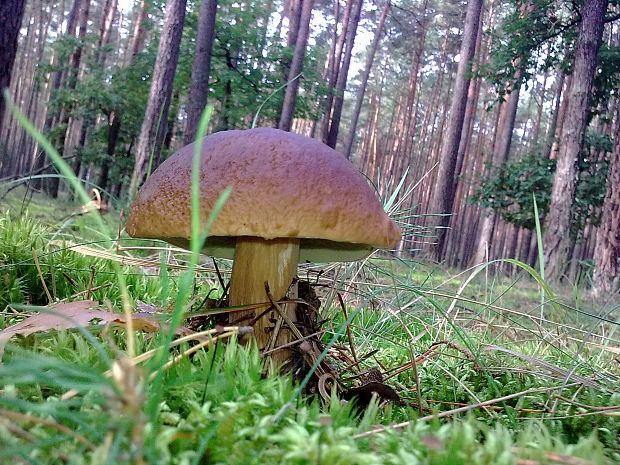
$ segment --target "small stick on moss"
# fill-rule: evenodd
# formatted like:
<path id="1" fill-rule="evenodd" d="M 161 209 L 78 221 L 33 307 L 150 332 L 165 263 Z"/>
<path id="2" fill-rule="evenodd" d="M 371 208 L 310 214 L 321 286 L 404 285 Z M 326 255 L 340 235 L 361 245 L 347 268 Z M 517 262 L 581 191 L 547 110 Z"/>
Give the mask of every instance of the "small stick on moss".
<path id="1" fill-rule="evenodd" d="M 192 347 L 181 354 L 174 357 L 163 365 L 160 370 L 151 373 L 149 377 L 149 381 L 153 381 L 160 371 L 165 371 L 184 358 L 194 353 L 207 346 L 212 345 L 218 340 L 229 337 L 235 334 L 241 335 L 251 331 L 251 328 L 241 327 L 240 328 L 226 332 L 224 332 L 214 337 L 209 337 L 209 339 L 198 344 Z"/>
<path id="2" fill-rule="evenodd" d="M 223 293 L 222 295 L 223 297 L 227 295 L 229 284 L 225 284 L 223 280 L 222 276 L 216 261 L 214 257 L 212 260 L 220 286 L 222 287 Z"/>
<path id="3" fill-rule="evenodd" d="M 54 303 L 57 299 L 57 291 L 55 275 L 54 270 L 54 264 L 53 260 L 54 254 L 50 255 L 50 265 L 51 277 L 52 293 L 54 301 Z"/>
<path id="4" fill-rule="evenodd" d="M 0 424 L 4 425 L 6 429 L 14 435 L 14 436 L 19 437 L 29 442 L 36 442 L 36 437 L 29 433 L 19 426 L 15 424 L 10 422 L 8 419 L 0 418 Z"/>
<path id="5" fill-rule="evenodd" d="M 542 388 L 534 388 L 518 392 L 505 396 L 474 404 L 461 407 L 451 410 L 425 416 L 417 419 L 416 421 L 419 422 L 448 417 L 457 414 L 499 403 L 515 398 L 529 395 L 534 393 L 549 392 L 555 390 L 560 390 L 574 386 L 579 383 L 575 383 L 562 386 L 553 386 Z M 403 429 L 415 423 L 414 421 L 406 421 L 401 423 L 395 424 L 388 427 L 381 426 L 365 432 L 354 435 L 352 439 L 360 439 L 391 430 Z"/>
<path id="6" fill-rule="evenodd" d="M 69 428 L 61 424 L 54 421 L 42 418 L 36 416 L 28 415 L 1 408 L 0 409 L 0 414 L 4 417 L 27 422 L 41 424 L 55 429 L 74 438 L 75 439 L 85 445 L 93 452 L 97 447 L 89 441 L 83 436 L 73 431 Z"/>
<path id="7" fill-rule="evenodd" d="M 77 282 L 67 273 L 65 271 L 61 271 L 61 273 L 65 278 L 74 288 L 78 286 Z"/>
<path id="8" fill-rule="evenodd" d="M 35 263 L 38 273 L 40 279 L 47 297 L 49 302 L 49 304 L 53 304 L 53 300 L 51 295 L 44 280 L 39 262 L 36 250 L 33 246 L 32 251 Z"/>
<path id="9" fill-rule="evenodd" d="M 59 301 L 59 303 L 66 302 L 70 299 L 74 299 L 88 293 L 90 291 L 91 293 L 111 286 L 114 284 L 112 283 L 106 283 L 101 285 L 90 288 L 92 289 L 87 289 L 71 295 L 69 298 L 66 298 Z M 87 300 L 91 299 L 88 296 Z"/>
<path id="10" fill-rule="evenodd" d="M 268 355 L 273 352 L 294 346 L 302 343 L 314 337 L 322 337 L 326 330 L 322 330 L 313 333 L 306 336 L 302 339 L 298 339 L 279 346 L 272 349 L 268 351 L 263 352 L 264 356 Z"/>

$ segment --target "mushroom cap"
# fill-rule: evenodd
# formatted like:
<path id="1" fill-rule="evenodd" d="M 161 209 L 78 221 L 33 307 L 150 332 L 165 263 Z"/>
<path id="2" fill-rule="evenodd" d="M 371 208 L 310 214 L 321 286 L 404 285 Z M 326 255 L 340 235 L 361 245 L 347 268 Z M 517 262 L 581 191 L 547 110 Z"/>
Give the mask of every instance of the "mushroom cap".
<path id="1" fill-rule="evenodd" d="M 401 238 L 400 228 L 385 212 L 377 195 L 365 179 L 344 156 L 315 139 L 271 128 L 224 131 L 203 138 L 200 165 L 200 222 L 205 224 L 221 193 L 229 186 L 233 189 L 211 227 L 204 251 L 208 255 L 232 259 L 237 236 L 261 237 L 268 240 L 278 238 L 300 238 L 300 261 L 326 262 L 356 260 L 367 256 L 374 248 L 387 248 L 395 246 Z M 189 144 L 162 163 L 140 189 L 131 207 L 126 230 L 133 237 L 160 239 L 188 249 L 191 226 L 191 185 L 194 144 Z"/>

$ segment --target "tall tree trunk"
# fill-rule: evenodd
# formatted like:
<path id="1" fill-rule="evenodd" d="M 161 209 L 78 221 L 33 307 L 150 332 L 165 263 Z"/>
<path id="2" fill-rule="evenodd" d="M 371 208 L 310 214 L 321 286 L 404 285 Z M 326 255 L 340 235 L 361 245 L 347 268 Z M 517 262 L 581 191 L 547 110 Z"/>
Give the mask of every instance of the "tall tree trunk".
<path id="1" fill-rule="evenodd" d="M 367 58 L 360 88 L 357 93 L 357 98 L 350 129 L 345 146 L 345 150 L 344 153 L 347 159 L 350 159 L 358 121 L 368 81 L 377 49 L 382 35 L 383 29 L 387 15 L 391 7 L 391 1 L 387 0 L 382 12 L 379 22 L 377 26 L 372 44 Z"/>
<path id="2" fill-rule="evenodd" d="M 566 75 L 564 71 L 560 70 L 556 79 L 556 86 L 553 106 L 554 104 L 553 111 L 545 136 L 545 143 L 542 154 L 543 157 L 548 159 L 551 155 L 552 146 L 555 138 L 555 133 L 557 128 L 560 109 L 560 103 L 564 86 Z"/>
<path id="3" fill-rule="evenodd" d="M 135 156 L 135 162 L 129 189 L 130 196 L 134 194 L 146 176 L 150 157 L 152 152 L 154 159 L 158 157 L 162 147 L 163 138 L 165 134 L 165 123 L 157 125 L 161 118 L 162 123 L 167 120 L 178 57 L 184 22 L 186 5 L 186 0 L 167 0 L 162 34 L 154 68 L 149 97 L 144 120 L 138 140 Z"/>
<path id="4" fill-rule="evenodd" d="M 102 49 L 105 46 L 109 44 L 111 40 L 112 26 L 117 10 L 118 0 L 106 0 L 102 11 L 102 15 L 100 27 L 100 34 L 97 45 L 95 60 L 103 65 L 105 62 L 105 54 Z"/>
<path id="5" fill-rule="evenodd" d="M 299 23 L 299 30 L 293 58 L 290 68 L 288 78 L 290 81 L 286 87 L 285 95 L 279 123 L 279 129 L 290 131 L 294 115 L 297 93 L 299 85 L 299 78 L 293 79 L 302 71 L 309 34 L 309 28 L 314 0 L 296 0 L 302 3 L 302 11 Z"/>
<path id="6" fill-rule="evenodd" d="M 79 76 L 79 72 L 82 61 L 83 45 L 85 39 L 89 21 L 91 0 L 83 0 L 80 17 L 79 31 L 77 35 L 79 40 L 79 44 L 72 56 L 72 63 L 71 67 L 68 71 L 66 82 L 67 89 L 71 91 L 75 89 Z M 65 157 L 65 145 L 70 124 L 72 105 L 70 104 L 61 111 L 61 117 L 58 122 L 62 129 L 63 129 L 57 139 L 53 141 L 59 153 Z M 60 179 L 57 177 L 49 179 L 48 190 L 49 195 L 56 199 L 60 184 Z"/>
<path id="7" fill-rule="evenodd" d="M 575 49 L 575 59 L 572 84 L 568 96 L 567 119 L 564 123 L 553 186 L 549 213 L 545 221 L 546 227 L 543 239 L 547 277 L 553 280 L 559 279 L 564 271 L 568 258 L 571 228 L 571 211 L 575 197 L 577 161 L 582 148 L 589 114 L 591 89 L 596 65 L 596 60 L 602 36 L 604 17 L 609 0 L 588 0 L 584 5 L 581 14 L 582 19 Z"/>
<path id="8" fill-rule="evenodd" d="M 598 229 L 594 254 L 595 269 L 593 279 L 593 291 L 595 295 L 607 294 L 614 292 L 620 278 L 620 101 L 617 105 L 614 139 L 614 146 L 609 165 L 609 172 L 607 178 L 607 191 L 604 203 L 601 224 Z"/>
<path id="9" fill-rule="evenodd" d="M 354 43 L 360 18 L 363 0 L 354 0 L 355 4 L 352 10 L 352 15 L 346 35 L 346 48 L 343 59 L 342 65 L 338 73 L 338 77 L 332 115 L 329 127 L 329 131 L 326 142 L 329 147 L 335 148 L 339 130 L 340 121 L 344 99 L 344 94 L 347 81 L 349 67 L 351 60 Z"/>
<path id="10" fill-rule="evenodd" d="M 129 57 L 123 60 L 124 64 L 131 66 L 136 62 L 137 55 L 143 48 L 146 36 L 146 28 L 145 24 L 148 17 L 148 13 L 149 9 L 146 0 L 141 0 L 139 12 L 133 25 L 133 30 Z"/>
<path id="11" fill-rule="evenodd" d="M 347 0 L 343 17 L 342 29 L 340 35 L 337 34 L 337 19 L 334 25 L 334 32 L 332 37 L 334 54 L 330 56 L 330 60 L 328 64 L 328 74 L 327 91 L 324 116 L 321 132 L 322 142 L 327 143 L 332 115 L 334 94 L 337 83 L 342 60 L 342 55 L 349 27 L 352 9 L 356 0 Z M 338 12 L 338 8 L 336 8 L 336 18 Z M 337 4 L 339 0 L 334 0 Z"/>
<path id="12" fill-rule="evenodd" d="M 214 37 L 217 6 L 218 0 L 203 0 L 200 8 L 197 34 L 195 46 L 187 113 L 188 113 L 184 137 L 184 144 L 188 144 L 194 141 L 199 121 L 207 103 L 210 68 Z"/>
<path id="13" fill-rule="evenodd" d="M 413 50 L 409 75 L 405 104 L 401 107 L 394 130 L 393 138 L 389 153 L 390 159 L 394 161 L 393 168 L 385 174 L 395 180 L 399 180 L 407 167 L 411 165 L 412 157 L 411 145 L 412 146 L 411 134 L 414 129 L 417 109 L 414 105 L 416 98 L 419 98 L 418 87 L 418 77 L 419 73 L 426 41 L 426 28 L 428 0 L 424 0 L 421 6 L 421 11 L 418 30 L 418 44 Z"/>
<path id="14" fill-rule="evenodd" d="M 75 36 L 81 6 L 83 0 L 74 0 L 67 21 L 67 27 L 65 33 L 68 36 Z M 62 69 L 54 72 L 52 85 L 50 89 L 50 97 L 61 88 L 65 74 Z M 42 132 L 47 133 L 55 124 L 60 119 L 56 115 L 52 115 L 48 108 Z M 48 160 L 44 153 L 39 153 L 34 161 L 33 167 L 34 171 L 38 171 L 45 165 Z M 41 188 L 42 184 L 42 180 L 36 180 L 31 184 L 36 188 Z M 58 113 L 62 114 L 64 110 L 60 109 Z"/>
<path id="15" fill-rule="evenodd" d="M 10 86 L 11 75 L 16 55 L 19 32 L 25 8 L 25 0 L 3 0 L 0 4 L 0 23 L 2 26 L 0 29 L 0 93 Z M 0 95 L 0 135 L 2 131 L 5 109 L 5 100 L 3 95 Z"/>
<path id="16" fill-rule="evenodd" d="M 435 232 L 437 236 L 437 246 L 432 248 L 431 253 L 434 259 L 441 260 L 445 236 L 445 228 L 448 224 L 454 200 L 454 174 L 456 166 L 459 144 L 463 125 L 469 82 L 468 75 L 471 69 L 471 64 L 475 49 L 479 21 L 483 0 L 469 0 L 465 21 L 465 27 L 461 46 L 459 63 L 453 92 L 448 127 L 445 133 L 445 140 L 441 154 L 439 168 L 431 204 L 431 211 L 439 215 L 434 217 L 434 224 L 437 228 Z"/>
<path id="17" fill-rule="evenodd" d="M 296 46 L 297 41 L 297 37 L 299 33 L 300 29 L 300 22 L 302 14 L 302 4 L 303 0 L 287 0 L 289 8 L 288 14 L 289 22 L 287 34 L 287 47 L 292 47 Z"/>
<path id="18" fill-rule="evenodd" d="M 331 40 L 330 48 L 326 58 L 324 69 L 320 79 L 328 85 L 328 98 L 331 92 L 332 100 L 333 98 L 333 89 L 330 90 L 330 85 L 334 86 L 334 82 L 330 81 L 332 72 L 334 68 L 338 36 L 337 33 L 337 27 L 340 20 L 340 4 L 339 0 L 334 0 L 334 21 L 330 36 Z M 322 139 L 327 139 L 322 135 L 325 130 L 324 123 L 328 122 L 327 113 L 323 111 L 323 116 L 318 118 L 315 117 L 312 122 L 310 135 L 313 139 L 316 134 L 316 129 L 318 124 L 321 123 Z M 315 106 L 317 113 L 321 106 L 322 98 L 316 100 Z M 330 101 L 329 106 L 331 111 L 331 103 Z"/>
<path id="19" fill-rule="evenodd" d="M 99 36 L 95 53 L 95 60 L 103 70 L 106 60 L 106 50 L 103 49 L 110 43 L 113 23 L 117 12 L 118 0 L 106 0 L 102 11 Z M 92 126 L 96 123 L 97 115 L 88 112 L 83 118 L 78 139 L 77 147 L 84 147 L 88 139 Z M 100 179 L 104 179 L 107 183 L 107 176 L 111 160 L 102 162 Z M 80 171 L 82 167 L 82 162 L 81 157 L 77 156 L 73 166 L 73 170 L 76 176 L 80 177 Z M 101 189 L 104 189 L 104 185 L 98 184 Z"/>
<path id="20" fill-rule="evenodd" d="M 138 53 L 141 51 L 144 44 L 146 32 L 146 20 L 148 16 L 148 10 L 146 0 L 141 0 L 138 13 L 135 18 L 130 48 L 128 52 L 126 50 L 123 60 L 123 66 L 133 66 L 137 59 Z M 108 184 L 109 169 L 109 165 L 113 163 L 116 156 L 116 149 L 122 125 L 122 114 L 118 111 L 113 111 L 111 122 L 108 123 L 107 142 L 107 151 L 108 159 L 102 170 L 97 184 L 104 188 Z"/>
<path id="21" fill-rule="evenodd" d="M 534 125 L 532 136 L 529 142 L 529 146 L 535 145 L 539 145 L 540 131 L 543 109 L 545 100 L 547 83 L 549 71 L 545 70 L 544 77 L 541 87 L 540 94 L 537 111 L 536 118 Z"/>
<path id="22" fill-rule="evenodd" d="M 493 164 L 498 165 L 508 160 L 515 123 L 520 93 L 521 81 L 521 73 L 519 70 L 515 78 L 517 87 L 510 93 L 508 102 L 505 107 L 504 116 L 503 120 L 500 125 L 499 137 L 496 138 L 496 142 L 493 152 Z M 495 211 L 486 209 L 482 225 L 482 229 L 478 237 L 477 250 L 475 256 L 475 263 L 481 263 L 486 259 L 487 248 L 492 236 L 497 217 Z"/>

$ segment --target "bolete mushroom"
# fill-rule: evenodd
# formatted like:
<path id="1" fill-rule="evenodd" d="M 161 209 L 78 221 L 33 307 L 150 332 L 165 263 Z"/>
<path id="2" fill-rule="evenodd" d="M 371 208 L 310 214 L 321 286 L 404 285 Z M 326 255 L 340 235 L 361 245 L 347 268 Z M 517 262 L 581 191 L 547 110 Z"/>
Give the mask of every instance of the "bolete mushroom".
<path id="1" fill-rule="evenodd" d="M 399 227 L 385 212 L 375 192 L 364 178 L 344 156 L 315 139 L 271 128 L 219 132 L 204 138 L 200 163 L 200 219 L 203 226 L 221 193 L 230 186 L 232 191 L 212 226 L 203 252 L 210 256 L 234 259 L 229 291 L 229 306 L 259 304 L 256 309 L 249 312 L 252 317 L 260 315 L 271 305 L 265 287 L 267 281 L 273 299 L 279 300 L 285 296 L 296 274 L 298 262 L 319 262 L 352 261 L 367 257 L 374 249 L 394 247 L 402 237 Z M 191 206 L 191 180 L 194 146 L 190 144 L 162 163 L 140 189 L 131 208 L 126 230 L 133 237 L 161 239 L 184 248 L 189 248 Z M 259 348 L 264 349 L 270 341 L 269 329 L 274 326 L 272 317 L 268 314 L 256 320 L 254 332 Z M 293 339 L 289 330 L 280 330 L 276 347 Z M 286 354 L 272 357 L 277 365 L 286 360 Z M 294 307 L 289 305 L 285 312 L 294 321 Z"/>

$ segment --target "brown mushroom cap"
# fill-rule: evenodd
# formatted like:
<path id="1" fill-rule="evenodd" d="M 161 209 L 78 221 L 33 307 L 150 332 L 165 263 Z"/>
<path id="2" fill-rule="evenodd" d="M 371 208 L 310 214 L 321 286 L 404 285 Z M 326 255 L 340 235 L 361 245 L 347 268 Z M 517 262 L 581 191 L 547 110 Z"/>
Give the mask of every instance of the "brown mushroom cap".
<path id="1" fill-rule="evenodd" d="M 237 236 L 252 236 L 266 239 L 283 238 L 300 238 L 300 260 L 322 262 L 355 260 L 365 257 L 375 248 L 387 248 L 395 246 L 401 238 L 400 228 L 386 214 L 375 192 L 364 178 L 344 156 L 315 139 L 271 128 L 218 132 L 203 139 L 200 167 L 200 224 L 205 224 L 221 193 L 230 185 L 232 192 L 213 224 L 204 252 L 213 256 L 232 258 Z M 161 164 L 141 188 L 131 208 L 126 230 L 133 237 L 156 238 L 187 248 L 190 236 L 191 185 L 194 144 L 190 144 Z"/>

